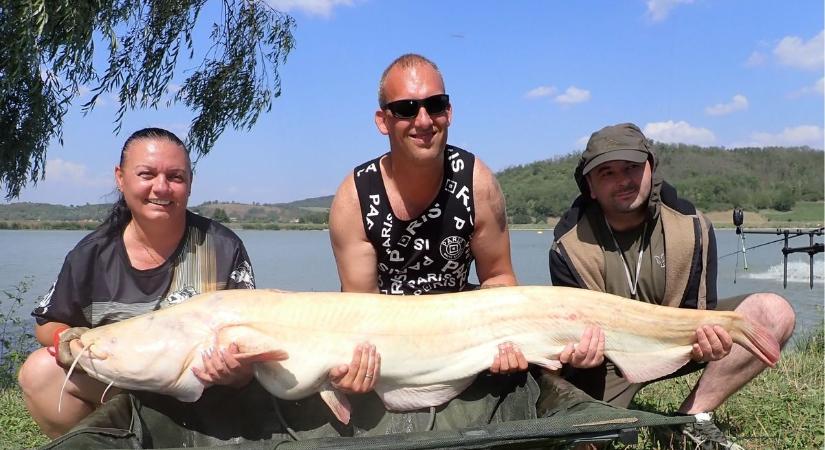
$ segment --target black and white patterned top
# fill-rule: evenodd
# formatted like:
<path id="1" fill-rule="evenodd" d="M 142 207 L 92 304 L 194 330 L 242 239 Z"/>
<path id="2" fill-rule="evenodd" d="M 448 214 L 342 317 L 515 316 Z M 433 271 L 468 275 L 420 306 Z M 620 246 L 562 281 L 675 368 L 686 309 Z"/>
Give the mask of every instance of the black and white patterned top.
<path id="1" fill-rule="evenodd" d="M 432 203 L 416 218 L 407 221 L 397 218 L 392 210 L 380 170 L 380 157 L 354 168 L 354 178 L 360 204 L 365 232 L 376 251 L 378 268 L 378 285 L 380 292 L 387 294 L 429 294 L 460 291 L 466 289 L 470 268 L 474 258 L 469 247 L 474 229 L 473 170 L 475 159 L 474 154 L 448 144 L 445 149 L 443 185 Z"/>
<path id="2" fill-rule="evenodd" d="M 84 237 L 67 256 L 55 283 L 32 313 L 38 323 L 59 322 L 72 326 L 95 327 L 122 320 L 184 301 L 197 294 L 216 290 L 242 288 L 255 289 L 254 277 L 250 261 L 242 242 L 235 233 L 219 223 L 187 211 L 185 233 L 174 254 L 160 266 L 146 270 L 138 270 L 131 266 L 121 233 L 114 237 L 106 235 L 105 229 L 101 227 Z"/>

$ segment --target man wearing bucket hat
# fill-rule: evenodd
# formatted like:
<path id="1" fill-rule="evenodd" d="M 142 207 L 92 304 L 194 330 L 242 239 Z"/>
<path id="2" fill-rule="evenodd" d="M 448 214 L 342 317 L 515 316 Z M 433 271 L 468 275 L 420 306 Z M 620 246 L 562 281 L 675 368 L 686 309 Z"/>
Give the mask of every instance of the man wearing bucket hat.
<path id="1" fill-rule="evenodd" d="M 578 164 L 574 176 L 581 193 L 556 226 L 550 254 L 550 274 L 554 285 L 591 289 L 670 307 L 735 310 L 766 329 L 783 345 L 792 335 L 795 319 L 794 312 L 786 300 L 772 293 L 758 293 L 717 300 L 716 285 L 716 243 L 712 225 L 691 203 L 678 197 L 675 188 L 666 183 L 656 171 L 658 161 L 652 145 L 635 124 L 625 123 L 606 127 L 592 134 Z M 722 448 L 742 449 L 720 432 L 709 414 L 766 367 L 741 347 L 733 346 L 731 337 L 719 326 L 696 329 L 696 342 L 693 348 L 693 361 L 671 376 L 678 376 L 704 368 L 703 374 L 678 410 L 680 414 L 696 415 L 697 422 L 683 427 L 669 436 L 708 449 Z M 625 408 L 643 385 L 628 383 L 610 360 L 598 367 L 589 369 L 565 368 L 565 377 L 590 395 Z"/>

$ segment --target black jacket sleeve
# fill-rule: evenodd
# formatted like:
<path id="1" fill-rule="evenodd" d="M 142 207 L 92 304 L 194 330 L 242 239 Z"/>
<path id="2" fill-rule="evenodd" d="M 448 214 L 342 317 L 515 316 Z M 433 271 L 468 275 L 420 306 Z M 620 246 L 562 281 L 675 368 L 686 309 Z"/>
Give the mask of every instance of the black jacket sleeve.
<path id="1" fill-rule="evenodd" d="M 716 308 L 718 300 L 717 285 L 717 248 L 715 234 L 712 223 L 708 222 L 708 233 L 709 239 L 708 246 L 706 283 L 707 295 L 707 309 L 711 310 Z"/>
<path id="2" fill-rule="evenodd" d="M 581 288 L 585 287 L 581 281 L 575 275 L 573 271 L 568 264 L 566 259 L 563 254 L 563 248 L 554 242 L 549 252 L 549 267 L 552 285 L 557 286 L 561 286 Z"/>

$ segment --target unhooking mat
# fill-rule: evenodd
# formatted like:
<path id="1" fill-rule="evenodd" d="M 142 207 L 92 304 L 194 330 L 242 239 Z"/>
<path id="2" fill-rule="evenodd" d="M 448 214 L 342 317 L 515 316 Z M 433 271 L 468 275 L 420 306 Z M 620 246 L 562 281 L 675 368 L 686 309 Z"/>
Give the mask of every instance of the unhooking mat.
<path id="1" fill-rule="evenodd" d="M 366 449 L 513 448 L 565 448 L 572 442 L 608 441 L 623 437 L 633 444 L 638 427 L 680 424 L 692 421 L 690 417 L 672 417 L 615 407 L 593 399 L 557 376 L 540 375 L 541 389 L 532 374 L 496 375 L 485 372 L 462 394 L 445 405 L 427 410 L 402 413 L 386 412 L 383 405 L 374 393 L 350 397 L 353 412 L 350 424 L 345 425 L 338 422 L 317 394 L 299 401 L 286 401 L 275 398 L 254 381 L 242 390 L 219 387 L 211 387 L 197 403 L 185 404 L 165 396 L 143 393 L 123 393 L 112 399 L 67 433 L 41 448 L 185 448 L 200 447 L 294 449 Z"/>

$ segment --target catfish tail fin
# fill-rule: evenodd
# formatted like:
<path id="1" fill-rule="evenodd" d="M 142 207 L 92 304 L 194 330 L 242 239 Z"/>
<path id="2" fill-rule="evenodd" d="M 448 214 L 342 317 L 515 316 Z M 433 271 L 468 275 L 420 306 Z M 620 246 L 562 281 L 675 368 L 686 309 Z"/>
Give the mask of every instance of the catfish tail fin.
<path id="1" fill-rule="evenodd" d="M 734 341 L 746 349 L 768 366 L 775 367 L 780 357 L 780 346 L 776 339 L 764 328 L 743 318 L 738 323 L 741 334 L 737 333 L 732 334 Z"/>

